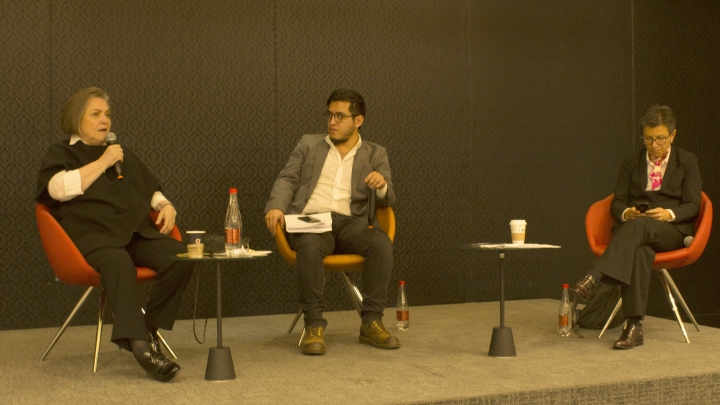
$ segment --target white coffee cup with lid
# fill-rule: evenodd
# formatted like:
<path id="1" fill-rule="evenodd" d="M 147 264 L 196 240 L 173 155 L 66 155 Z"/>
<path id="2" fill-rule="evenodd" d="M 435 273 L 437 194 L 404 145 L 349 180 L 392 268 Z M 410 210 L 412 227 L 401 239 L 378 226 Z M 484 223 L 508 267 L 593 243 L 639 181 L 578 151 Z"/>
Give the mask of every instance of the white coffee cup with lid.
<path id="1" fill-rule="evenodd" d="M 510 221 L 512 244 L 524 244 L 525 240 L 526 232 L 526 228 L 527 222 L 522 219 L 515 219 Z"/>

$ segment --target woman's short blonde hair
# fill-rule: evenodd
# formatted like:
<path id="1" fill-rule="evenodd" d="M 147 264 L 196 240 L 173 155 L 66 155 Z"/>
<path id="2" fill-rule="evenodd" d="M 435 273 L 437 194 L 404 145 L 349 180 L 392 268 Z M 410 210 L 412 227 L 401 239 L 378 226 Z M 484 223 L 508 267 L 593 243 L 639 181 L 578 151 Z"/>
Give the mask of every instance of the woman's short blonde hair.
<path id="1" fill-rule="evenodd" d="M 77 92 L 67 99 L 64 103 L 61 110 L 61 129 L 68 135 L 78 134 L 79 126 L 85 112 L 88 102 L 93 98 L 100 98 L 109 103 L 109 97 L 105 91 L 97 87 L 88 87 Z"/>

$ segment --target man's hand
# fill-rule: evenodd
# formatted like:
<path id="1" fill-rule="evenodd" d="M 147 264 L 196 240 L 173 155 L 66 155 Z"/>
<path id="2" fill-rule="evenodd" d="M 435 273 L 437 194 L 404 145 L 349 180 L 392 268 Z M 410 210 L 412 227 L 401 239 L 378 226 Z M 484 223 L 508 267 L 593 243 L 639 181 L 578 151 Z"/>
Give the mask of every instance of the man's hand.
<path id="1" fill-rule="evenodd" d="M 159 212 L 155 225 L 163 224 L 159 232 L 166 235 L 171 232 L 175 225 L 175 220 L 177 213 L 172 204 L 168 204 L 170 203 L 164 205 L 162 209 Z"/>
<path id="2" fill-rule="evenodd" d="M 661 221 L 666 222 L 670 221 L 672 219 L 672 215 L 667 210 L 663 208 L 658 207 L 649 210 L 646 212 L 646 216 L 650 218 L 656 219 Z"/>
<path id="3" fill-rule="evenodd" d="M 281 210 L 277 209 L 271 209 L 265 214 L 265 218 L 266 226 L 274 237 L 276 233 L 276 227 L 279 222 L 282 228 L 286 227 L 285 226 L 284 214 Z"/>
<path id="4" fill-rule="evenodd" d="M 383 188 L 386 184 L 384 177 L 377 171 L 372 171 L 374 172 L 369 173 L 364 180 L 367 185 L 371 188 L 375 189 L 379 189 Z"/>

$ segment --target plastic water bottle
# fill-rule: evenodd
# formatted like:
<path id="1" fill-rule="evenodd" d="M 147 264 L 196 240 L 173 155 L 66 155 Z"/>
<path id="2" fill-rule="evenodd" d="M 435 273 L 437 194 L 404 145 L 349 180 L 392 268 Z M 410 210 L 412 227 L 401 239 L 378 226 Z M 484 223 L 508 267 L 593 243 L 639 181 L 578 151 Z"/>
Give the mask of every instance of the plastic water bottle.
<path id="1" fill-rule="evenodd" d="M 399 330 L 404 331 L 409 327 L 409 307 L 407 299 L 405 292 L 405 281 L 399 281 L 399 290 L 397 300 L 396 314 L 397 324 Z"/>
<path id="2" fill-rule="evenodd" d="M 569 298 L 569 284 L 562 284 L 562 298 L 560 303 L 558 321 L 558 332 L 561 336 L 565 337 L 570 336 L 571 330 L 571 304 Z"/>
<path id="3" fill-rule="evenodd" d="M 225 221 L 225 251 L 228 256 L 232 256 L 232 252 L 241 247 L 240 241 L 241 241 L 242 222 L 237 195 L 237 188 L 230 188 L 229 191 L 230 196 Z"/>

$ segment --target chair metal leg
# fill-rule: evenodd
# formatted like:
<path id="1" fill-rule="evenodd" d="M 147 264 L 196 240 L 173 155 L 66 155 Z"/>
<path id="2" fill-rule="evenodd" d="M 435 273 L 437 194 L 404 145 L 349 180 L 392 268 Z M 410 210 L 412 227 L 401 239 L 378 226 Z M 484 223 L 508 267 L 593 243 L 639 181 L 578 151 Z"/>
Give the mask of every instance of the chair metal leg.
<path id="1" fill-rule="evenodd" d="M 176 358 L 177 360 L 177 356 L 167 343 L 165 339 L 164 339 L 159 331 L 156 331 L 156 336 L 157 334 L 158 339 L 175 360 Z M 142 314 L 146 314 L 145 309 L 141 307 Z"/>
<path id="2" fill-rule="evenodd" d="M 601 338 L 612 321 L 621 307 L 622 305 L 622 298 L 619 298 L 619 299 L 612 313 L 602 330 L 598 337 L 599 338 Z"/>
<path id="3" fill-rule="evenodd" d="M 295 317 L 290 327 L 287 332 L 287 334 L 291 334 L 300 318 L 303 312 L 302 307 L 300 307 L 297 312 Z"/>
<path id="4" fill-rule="evenodd" d="M 157 331 L 156 334 L 159 340 L 166 349 L 174 359 L 177 359 L 177 356 L 167 343 L 166 341 L 160 333 L 161 332 Z"/>
<path id="5" fill-rule="evenodd" d="M 79 310 L 85 302 L 89 295 L 92 291 L 94 287 L 90 286 L 83 295 L 78 302 L 51 342 L 39 361 L 43 361 L 47 356 L 64 332 L 69 324 L 75 316 Z"/>
<path id="6" fill-rule="evenodd" d="M 301 346 L 303 340 L 305 335 L 306 335 L 306 331 L 305 328 L 303 328 L 301 333 L 300 338 L 297 345 L 300 346 Z"/>
<path id="7" fill-rule="evenodd" d="M 661 282 L 665 291 L 666 295 L 678 322 L 680 328 L 687 343 L 690 343 L 689 339 L 682 320 L 676 305 L 675 306 L 675 301 L 668 285 L 666 278 L 659 272 Z"/>
<path id="8" fill-rule="evenodd" d="M 97 369 L 97 365 L 99 356 L 99 352 L 101 341 L 103 321 L 104 308 L 105 304 L 106 294 L 104 290 L 101 290 L 100 302 L 98 319 L 96 337 L 96 341 L 94 354 L 93 371 L 95 373 Z"/>
<path id="9" fill-rule="evenodd" d="M 300 307 L 290 327 L 287 332 L 287 334 L 291 334 L 299 319 L 303 312 L 302 307 Z M 298 345 L 299 347 L 305 335 L 305 328 L 303 327 Z"/>
<path id="10" fill-rule="evenodd" d="M 664 277 L 673 293 L 694 325 L 698 333 L 700 330 L 699 326 L 695 319 L 684 300 L 676 285 L 666 269 L 658 269 L 658 273 L 662 279 Z"/>
<path id="11" fill-rule="evenodd" d="M 348 276 L 346 272 L 340 272 L 347 290 L 350 295 L 354 305 L 359 315 L 361 316 L 362 306 L 363 297 L 359 290 L 351 281 Z"/>

